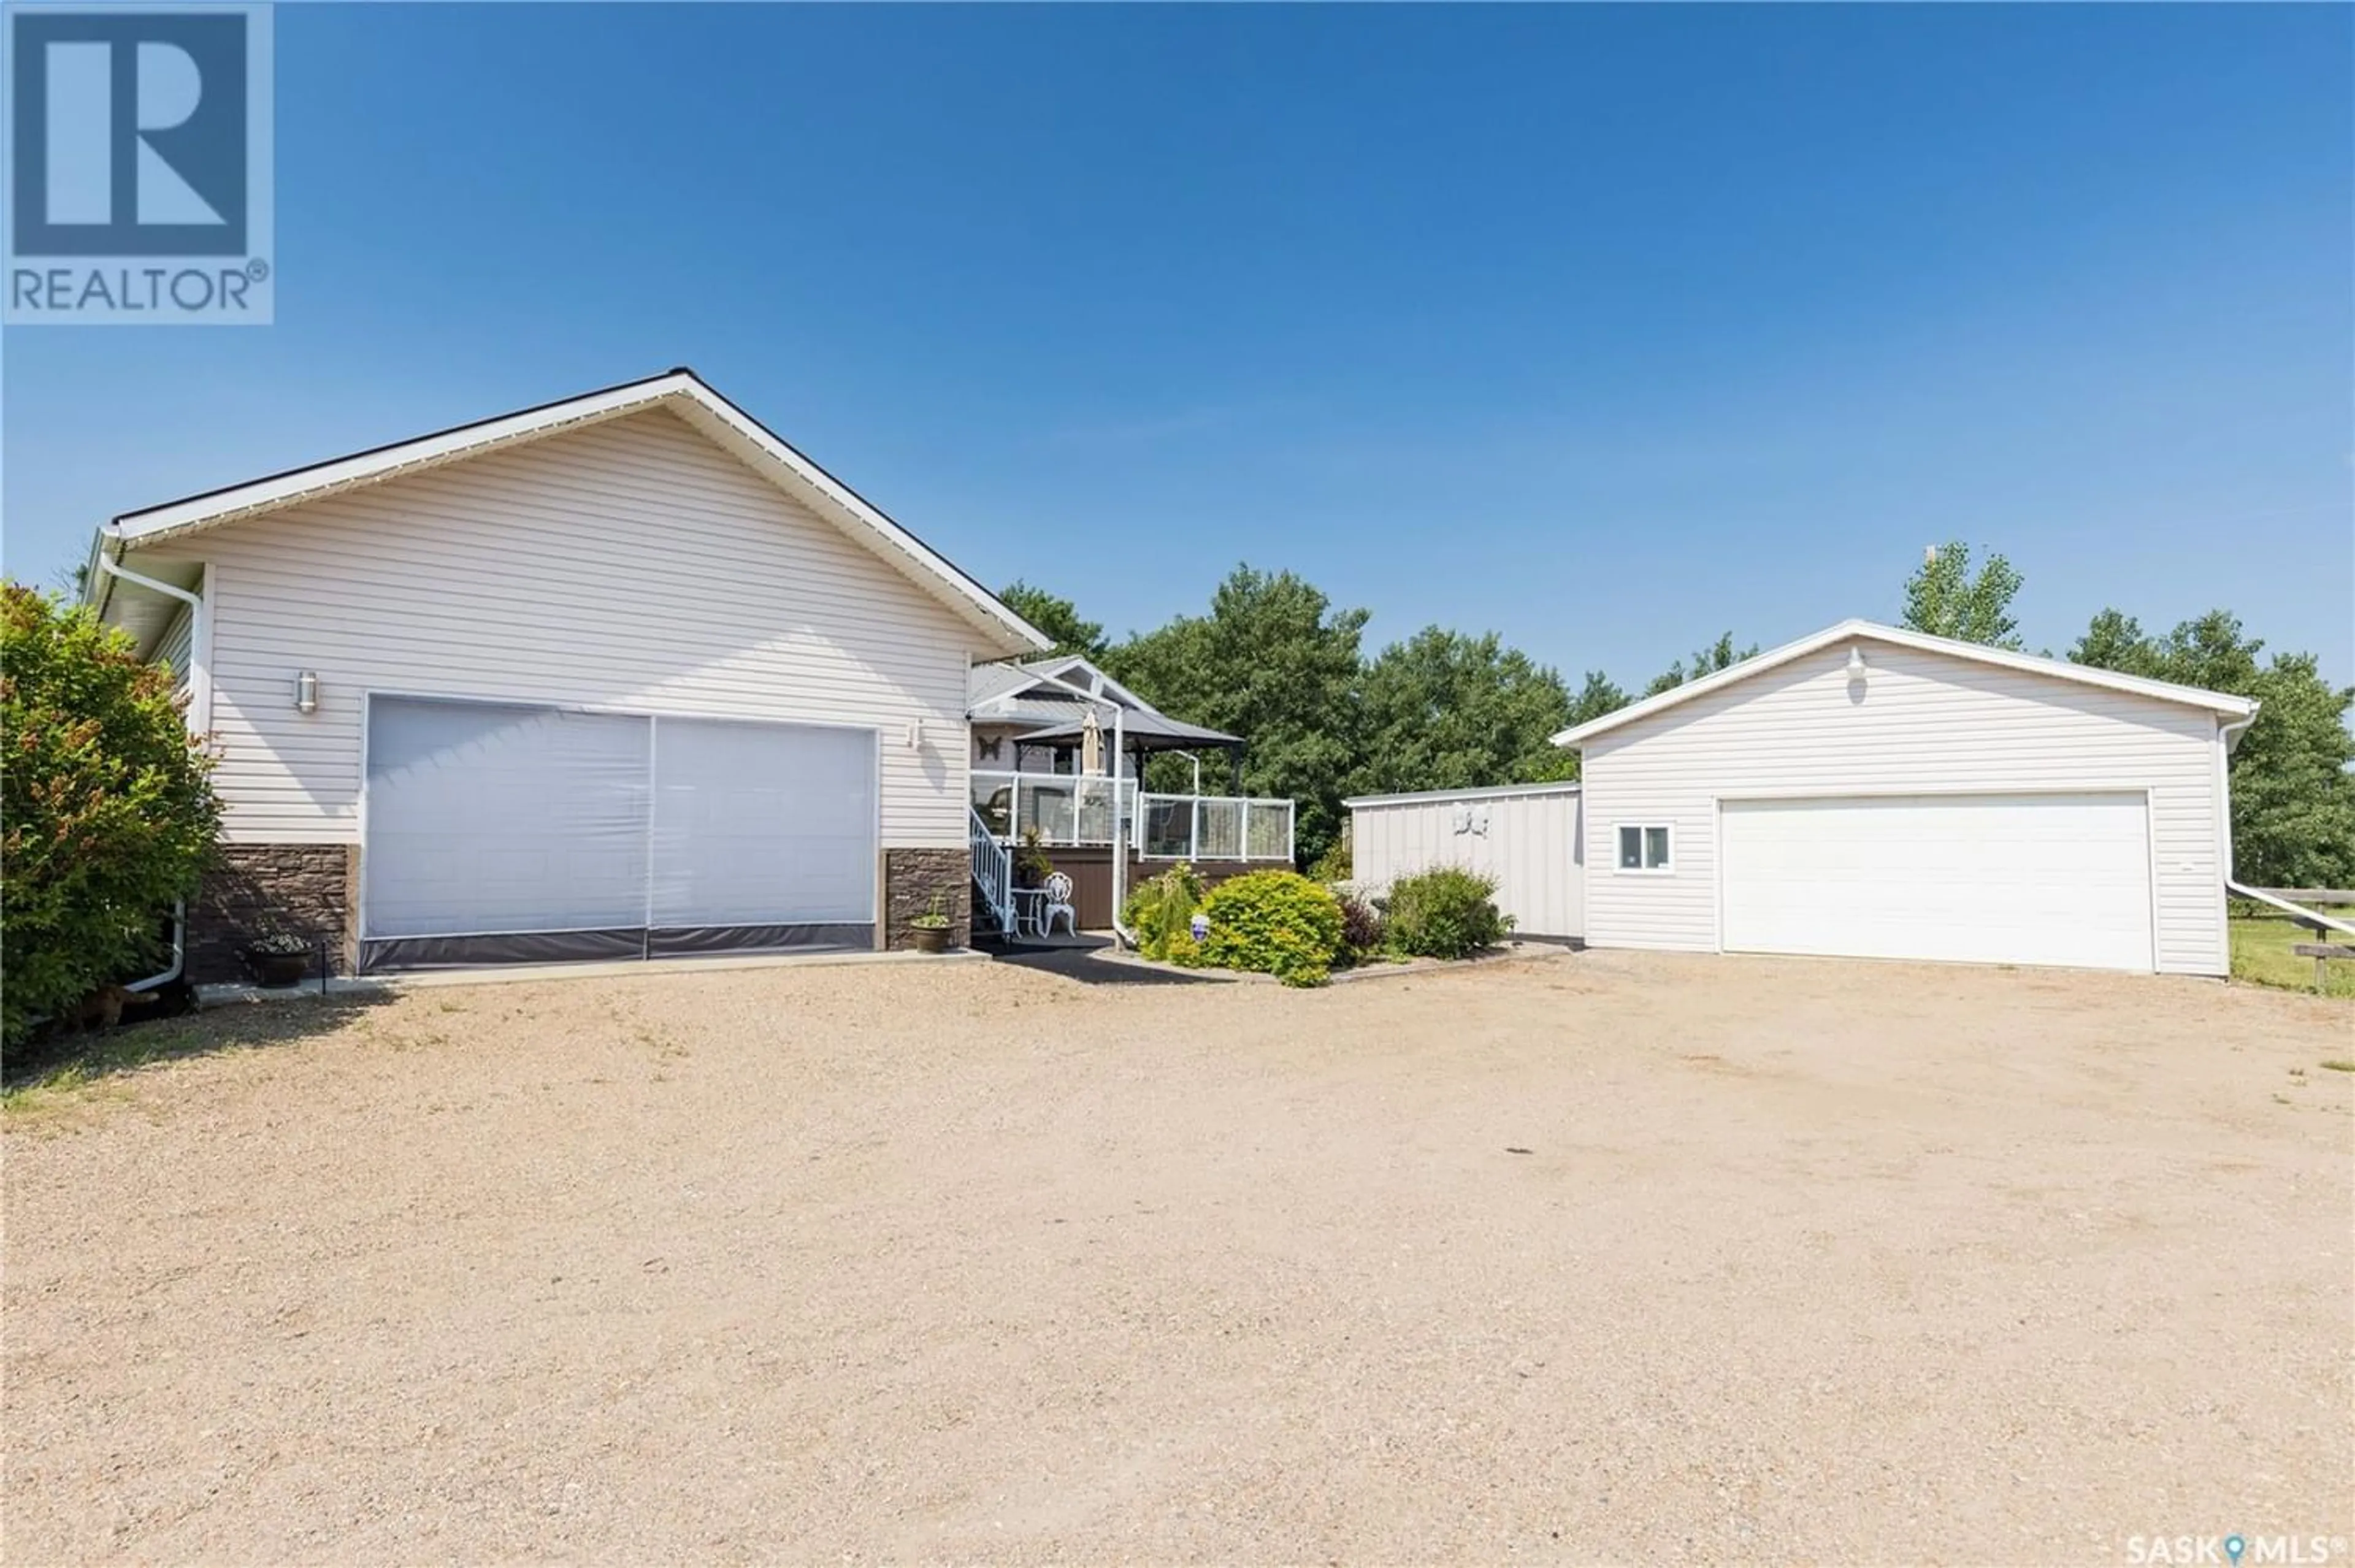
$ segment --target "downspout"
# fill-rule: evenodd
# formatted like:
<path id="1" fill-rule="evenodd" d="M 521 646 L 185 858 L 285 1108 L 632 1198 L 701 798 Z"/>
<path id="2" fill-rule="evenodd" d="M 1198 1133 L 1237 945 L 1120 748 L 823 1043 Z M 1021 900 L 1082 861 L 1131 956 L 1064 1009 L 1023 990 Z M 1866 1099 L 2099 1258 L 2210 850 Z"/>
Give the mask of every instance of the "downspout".
<path id="1" fill-rule="evenodd" d="M 2234 879 L 2229 796 L 2229 754 L 2240 737 L 2255 720 L 2258 713 L 2254 707 L 2249 714 L 2239 720 L 2219 725 L 2219 751 L 2220 804 L 2223 809 L 2224 886 L 2229 891 L 2277 909 L 2319 927 L 2325 926 L 2355 936 L 2355 924 L 2298 905 L 2264 891 L 2242 884 Z"/>
<path id="2" fill-rule="evenodd" d="M 200 646 L 206 606 L 202 596 L 130 571 L 109 555 L 101 543 L 95 559 L 101 574 L 119 578 L 180 601 L 191 607 L 190 652 Z M 124 988 L 135 992 L 146 991 L 178 980 L 186 965 L 186 907 L 184 900 L 174 902 L 172 959 L 169 967 L 157 975 L 129 983 Z M 192 679 L 192 697 L 201 695 L 209 708 L 209 670 L 204 672 L 203 691 L 197 692 Z"/>

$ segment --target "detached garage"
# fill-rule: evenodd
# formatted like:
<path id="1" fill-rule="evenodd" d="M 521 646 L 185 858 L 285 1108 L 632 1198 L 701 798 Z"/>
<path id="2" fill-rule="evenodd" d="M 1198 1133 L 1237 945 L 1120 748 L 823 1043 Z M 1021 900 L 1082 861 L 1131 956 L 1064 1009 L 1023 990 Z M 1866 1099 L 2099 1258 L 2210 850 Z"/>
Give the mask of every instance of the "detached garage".
<path id="1" fill-rule="evenodd" d="M 2222 975 L 2229 970 L 2223 883 L 2231 869 L 2225 758 L 2255 711 L 2247 699 L 1850 621 L 1556 736 L 1582 753 L 1584 821 L 1593 849 L 1584 880 L 1584 938 L 1592 945 L 1923 959 Z"/>

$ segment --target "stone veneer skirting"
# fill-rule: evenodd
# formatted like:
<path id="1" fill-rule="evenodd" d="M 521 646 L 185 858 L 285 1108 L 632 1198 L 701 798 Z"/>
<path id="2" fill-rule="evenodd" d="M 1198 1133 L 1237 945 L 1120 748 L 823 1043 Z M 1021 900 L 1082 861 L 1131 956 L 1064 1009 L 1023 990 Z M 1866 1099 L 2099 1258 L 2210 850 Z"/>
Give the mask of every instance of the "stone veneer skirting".
<path id="1" fill-rule="evenodd" d="M 222 844 L 188 909 L 186 955 L 187 977 L 198 984 L 248 980 L 250 976 L 239 951 L 252 938 L 276 930 L 326 940 L 336 974 L 352 973 L 358 848 L 342 844 Z"/>
<path id="2" fill-rule="evenodd" d="M 883 947 L 900 951 L 911 945 L 906 922 L 929 911 L 936 893 L 952 920 L 951 946 L 968 947 L 971 938 L 971 862 L 968 849 L 888 848 L 883 852 L 885 927 Z"/>
<path id="3" fill-rule="evenodd" d="M 336 974 L 355 972 L 358 848 L 342 844 L 236 844 L 218 846 L 216 866 L 205 877 L 188 912 L 186 973 L 197 984 L 250 979 L 239 951 L 251 938 L 277 929 L 327 939 Z M 964 948 L 971 940 L 969 853 L 964 849 L 894 848 L 882 851 L 886 922 L 880 945 L 895 951 L 911 945 L 906 921 L 929 911 L 936 892 L 952 918 L 952 945 Z"/>

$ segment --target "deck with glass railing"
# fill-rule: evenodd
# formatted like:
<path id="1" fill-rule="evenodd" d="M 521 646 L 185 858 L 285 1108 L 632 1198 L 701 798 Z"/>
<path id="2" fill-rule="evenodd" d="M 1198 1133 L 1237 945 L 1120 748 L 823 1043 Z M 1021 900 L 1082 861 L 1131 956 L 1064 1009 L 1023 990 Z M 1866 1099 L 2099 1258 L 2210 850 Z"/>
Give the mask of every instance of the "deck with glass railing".
<path id="1" fill-rule="evenodd" d="M 1288 799 L 1138 793 L 1135 780 L 1106 777 L 973 770 L 970 784 L 974 812 L 989 832 L 1009 842 L 1034 829 L 1047 847 L 1111 846 L 1115 840 L 1115 790 L 1128 844 L 1142 859 L 1292 862 L 1294 844 L 1294 803 Z"/>

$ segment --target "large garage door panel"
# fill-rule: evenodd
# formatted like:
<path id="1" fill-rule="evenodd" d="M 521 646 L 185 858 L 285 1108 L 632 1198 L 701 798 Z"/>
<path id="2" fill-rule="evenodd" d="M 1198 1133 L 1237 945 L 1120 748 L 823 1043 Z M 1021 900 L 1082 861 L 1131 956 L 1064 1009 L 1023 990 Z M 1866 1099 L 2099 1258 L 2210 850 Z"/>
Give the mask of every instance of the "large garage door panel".
<path id="1" fill-rule="evenodd" d="M 2140 794 L 1882 797 L 1725 803 L 1721 820 L 1723 945 L 1729 950 L 2149 969 L 2152 962 L 2147 806 Z"/>
<path id="2" fill-rule="evenodd" d="M 653 923 L 657 927 L 686 928 L 773 923 L 832 924 L 872 921 L 876 869 L 876 740 L 872 731 L 662 717 L 656 721 Z"/>
<path id="3" fill-rule="evenodd" d="M 371 966 L 549 960 L 764 947 L 870 945 L 874 935 L 879 827 L 877 734 L 866 729 L 581 711 L 539 705 L 380 697 L 370 699 L 363 877 L 364 962 Z"/>
<path id="4" fill-rule="evenodd" d="M 371 937 L 497 933 L 639 925 L 644 923 L 648 861 L 645 825 L 649 772 L 647 727 L 642 719 L 502 704 L 376 699 L 369 711 L 365 927 Z"/>

